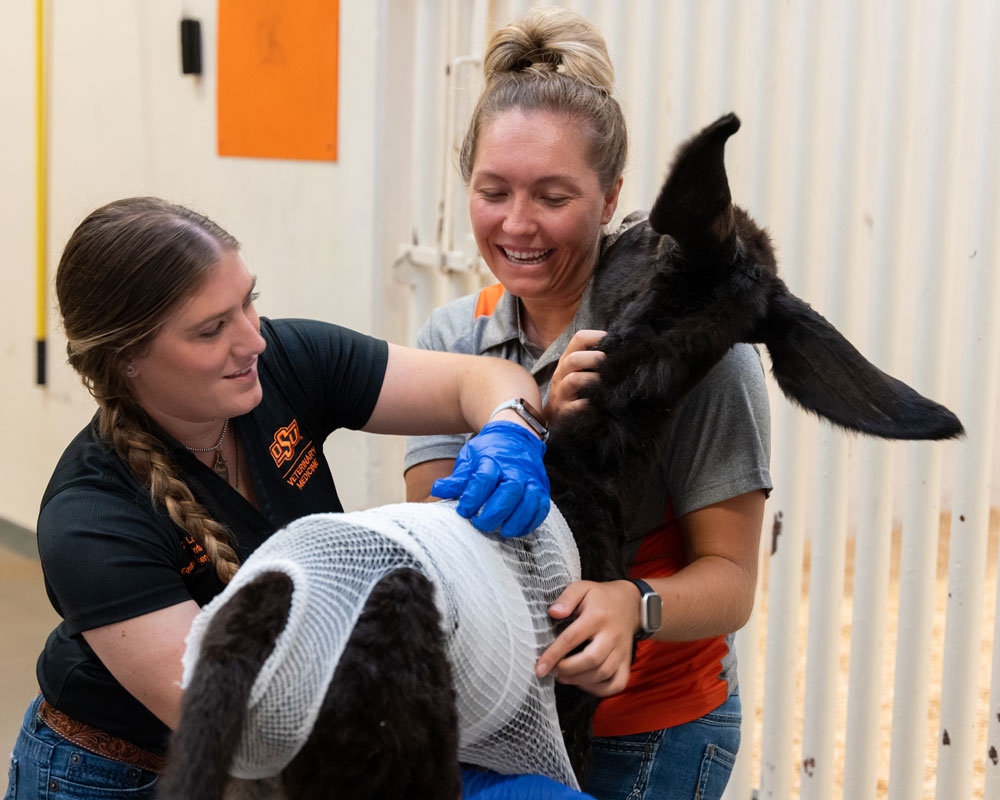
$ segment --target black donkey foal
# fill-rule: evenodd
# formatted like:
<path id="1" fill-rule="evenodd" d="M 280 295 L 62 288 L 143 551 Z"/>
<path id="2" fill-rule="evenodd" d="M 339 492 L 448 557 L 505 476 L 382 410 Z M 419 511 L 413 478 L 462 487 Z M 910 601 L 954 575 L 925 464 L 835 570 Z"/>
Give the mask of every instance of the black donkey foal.
<path id="1" fill-rule="evenodd" d="M 546 458 L 554 502 L 568 520 L 579 548 L 584 579 L 605 580 L 623 577 L 619 532 L 624 530 L 648 475 L 663 453 L 670 410 L 739 341 L 767 346 L 778 385 L 792 401 L 850 431 L 892 439 L 947 439 L 963 434 L 956 415 L 873 366 L 822 317 L 790 292 L 778 275 L 770 239 L 731 198 L 724 165 L 724 144 L 741 123 L 730 113 L 683 145 L 647 221 L 626 230 L 607 250 L 598 265 L 592 297 L 595 314 L 608 331 L 598 348 L 606 353 L 585 410 L 554 422 Z M 454 696 L 432 584 L 415 572 L 400 569 L 384 578 L 373 591 L 334 674 L 309 741 L 281 774 L 264 783 L 244 783 L 228 797 L 349 798 L 457 798 L 460 788 Z M 205 638 L 198 669 L 183 699 L 182 722 L 172 739 L 169 765 L 158 796 L 177 800 L 223 797 L 250 689 L 287 617 L 292 587 L 286 575 L 268 573 L 240 591 L 215 618 Z M 560 718 L 575 767 L 583 760 L 593 699 L 560 687 Z"/>

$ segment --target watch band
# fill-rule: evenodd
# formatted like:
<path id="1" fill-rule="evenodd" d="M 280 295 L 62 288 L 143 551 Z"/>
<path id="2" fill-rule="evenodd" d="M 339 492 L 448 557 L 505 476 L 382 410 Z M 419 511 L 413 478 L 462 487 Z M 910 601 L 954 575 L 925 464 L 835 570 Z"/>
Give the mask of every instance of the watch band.
<path id="1" fill-rule="evenodd" d="M 522 398 L 515 398 L 498 405 L 491 413 L 488 421 L 492 421 L 498 413 L 506 409 L 511 409 L 522 418 L 543 442 L 547 442 L 549 435 L 549 430 L 546 422 L 542 414 L 529 403 Z"/>
<path id="2" fill-rule="evenodd" d="M 635 637 L 636 642 L 647 639 L 660 629 L 662 617 L 662 601 L 660 595 L 645 581 L 641 579 L 629 578 L 627 580 L 635 585 L 640 590 L 640 622 L 641 630 Z"/>

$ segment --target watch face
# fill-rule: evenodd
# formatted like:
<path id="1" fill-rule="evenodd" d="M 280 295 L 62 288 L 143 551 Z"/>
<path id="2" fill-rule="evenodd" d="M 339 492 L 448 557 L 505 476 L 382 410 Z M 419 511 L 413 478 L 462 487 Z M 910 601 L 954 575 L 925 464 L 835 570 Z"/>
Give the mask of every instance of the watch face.
<path id="1" fill-rule="evenodd" d="M 658 631 L 662 623 L 662 599 L 658 594 L 652 593 L 643 596 L 642 626 L 645 631 L 651 633 Z"/>
<path id="2" fill-rule="evenodd" d="M 547 423 L 540 412 L 522 398 L 518 398 L 512 402 L 511 407 L 524 419 L 540 438 L 543 442 L 547 441 L 549 434 Z"/>
<path id="3" fill-rule="evenodd" d="M 529 403 L 520 397 L 519 401 L 526 411 L 541 424 L 547 427 L 547 422 L 541 412 L 537 410 L 534 406 Z"/>

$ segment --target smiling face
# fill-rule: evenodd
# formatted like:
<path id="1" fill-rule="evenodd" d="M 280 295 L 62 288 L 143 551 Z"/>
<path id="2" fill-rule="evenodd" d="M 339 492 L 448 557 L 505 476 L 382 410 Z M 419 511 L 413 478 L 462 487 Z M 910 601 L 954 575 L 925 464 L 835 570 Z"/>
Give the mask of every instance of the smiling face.
<path id="1" fill-rule="evenodd" d="M 469 184 L 471 224 L 481 254 L 494 275 L 511 293 L 526 300 L 577 302 L 597 262 L 601 226 L 611 220 L 616 207 L 621 181 L 620 177 L 609 191 L 602 188 L 596 171 L 588 160 L 588 139 L 578 119 L 553 112 L 512 110 L 501 113 L 483 125 Z"/>
<path id="2" fill-rule="evenodd" d="M 255 282 L 237 252 L 226 249 L 199 288 L 171 314 L 143 353 L 129 361 L 131 385 L 139 404 L 165 430 L 188 447 L 210 446 L 217 438 L 224 419 L 247 413 L 260 402 L 263 395 L 256 368 L 257 357 L 265 350 L 265 343 L 259 332 L 259 319 L 253 304 Z"/>

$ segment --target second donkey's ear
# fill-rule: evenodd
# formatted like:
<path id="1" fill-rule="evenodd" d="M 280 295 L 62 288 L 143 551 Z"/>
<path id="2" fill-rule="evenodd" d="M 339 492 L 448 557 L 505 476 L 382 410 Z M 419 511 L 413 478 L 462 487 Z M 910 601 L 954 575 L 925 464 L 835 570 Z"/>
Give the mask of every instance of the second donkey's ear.
<path id="1" fill-rule="evenodd" d="M 731 195 L 724 163 L 725 142 L 740 128 L 740 120 L 733 114 L 727 114 L 703 130 L 682 146 L 649 216 L 650 225 L 658 234 L 671 236 L 680 244 L 688 258 L 698 263 L 706 262 L 728 264 L 735 242 L 735 226 Z"/>
<path id="2" fill-rule="evenodd" d="M 792 401 L 848 430 L 889 439 L 922 440 L 938 440 L 958 437 L 964 433 L 961 423 L 953 413 L 943 406 L 923 396 L 904 383 L 880 370 L 864 358 L 830 323 L 807 304 L 785 291 L 772 299 L 760 339 L 767 347 L 771 357 L 773 373 L 781 389 Z"/>

